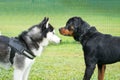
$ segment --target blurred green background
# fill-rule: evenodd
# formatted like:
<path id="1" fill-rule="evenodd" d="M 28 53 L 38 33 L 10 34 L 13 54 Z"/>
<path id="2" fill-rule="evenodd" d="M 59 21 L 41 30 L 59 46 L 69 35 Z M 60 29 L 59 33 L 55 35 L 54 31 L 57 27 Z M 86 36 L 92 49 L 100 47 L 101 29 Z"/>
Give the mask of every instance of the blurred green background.
<path id="1" fill-rule="evenodd" d="M 0 0 L 0 30 L 2 34 L 7 36 L 12 37 L 19 35 L 22 31 L 26 30 L 33 25 L 40 23 L 43 18 L 45 17 L 49 17 L 50 19 L 50 23 L 54 26 L 56 30 L 56 34 L 61 37 L 62 41 L 62 43 L 58 45 L 51 44 L 45 49 L 41 57 L 37 57 L 37 59 L 34 64 L 30 73 L 29 80 L 82 80 L 82 78 L 84 74 L 85 65 L 84 64 L 84 59 L 81 45 L 75 41 L 71 38 L 67 37 L 65 37 L 59 34 L 58 29 L 59 28 L 64 26 L 66 22 L 70 17 L 77 16 L 81 17 L 86 21 L 92 26 L 94 26 L 101 32 L 114 35 L 115 36 L 120 36 L 120 0 Z M 120 78 L 119 67 L 120 69 L 120 63 L 115 63 L 117 64 L 108 65 L 107 68 L 105 76 L 105 80 L 119 80 Z M 0 80 L 12 80 L 12 78 L 13 72 L 12 74 L 13 69 L 11 67 L 11 69 L 7 71 L 3 69 L 0 69 Z M 97 80 L 97 69 L 96 69 L 93 76 L 91 80 Z"/>

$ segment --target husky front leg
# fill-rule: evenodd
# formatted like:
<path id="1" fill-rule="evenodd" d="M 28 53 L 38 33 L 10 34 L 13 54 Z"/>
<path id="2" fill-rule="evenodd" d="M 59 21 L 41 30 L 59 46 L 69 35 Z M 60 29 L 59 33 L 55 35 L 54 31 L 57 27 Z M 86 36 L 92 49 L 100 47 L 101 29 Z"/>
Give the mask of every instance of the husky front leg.
<path id="1" fill-rule="evenodd" d="M 23 80 L 23 72 L 25 71 L 18 69 L 14 69 L 14 80 Z"/>
<path id="2" fill-rule="evenodd" d="M 15 56 L 13 64 L 14 70 L 14 80 L 23 80 L 23 78 L 25 67 L 25 60 L 26 58 L 22 55 L 17 54 L 19 53 L 15 53 Z"/>
<path id="3" fill-rule="evenodd" d="M 34 60 L 33 60 L 26 58 L 25 63 L 25 67 L 23 75 L 24 73 L 23 78 L 23 80 L 28 80 L 29 73 L 33 63 L 34 63 Z"/>
<path id="4" fill-rule="evenodd" d="M 26 69 L 24 72 L 23 79 L 24 80 L 28 80 L 29 73 L 32 65 L 27 68 Z"/>
<path id="5" fill-rule="evenodd" d="M 14 74 L 14 80 L 28 80 L 28 76 L 33 63 L 34 63 L 34 60 L 26 58 L 24 61 L 25 61 L 24 67 L 20 68 L 16 66 L 15 65 Z"/>

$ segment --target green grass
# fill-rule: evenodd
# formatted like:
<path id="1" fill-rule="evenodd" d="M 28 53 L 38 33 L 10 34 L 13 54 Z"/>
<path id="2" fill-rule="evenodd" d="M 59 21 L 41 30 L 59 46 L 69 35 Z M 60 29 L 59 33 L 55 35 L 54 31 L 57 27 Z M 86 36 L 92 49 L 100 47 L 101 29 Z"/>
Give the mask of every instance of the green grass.
<path id="1" fill-rule="evenodd" d="M 116 0 L 112 1 L 104 0 L 105 1 L 99 0 L 50 0 L 52 1 L 46 0 L 25 0 L 27 1 L 21 0 L 17 0 L 19 1 L 13 0 L 1 0 L 0 3 L 0 31 L 5 35 L 12 37 L 12 36 L 16 36 L 22 32 L 22 31 L 27 29 L 32 26 L 32 25 L 37 24 L 46 16 L 46 17 L 50 17 L 50 23 L 55 27 L 57 35 L 61 37 L 62 41 L 62 43 L 58 45 L 51 44 L 47 47 L 45 49 L 41 57 L 37 57 L 35 63 L 32 68 L 30 73 L 29 80 L 82 80 L 84 73 L 85 67 L 84 62 L 84 58 L 81 45 L 69 37 L 65 37 L 59 34 L 58 29 L 59 28 L 65 25 L 66 22 L 70 17 L 75 16 L 79 16 L 81 17 L 90 24 L 94 26 L 101 32 L 114 35 L 116 36 L 120 36 L 120 22 L 119 24 L 120 18 L 120 7 L 119 5 L 120 1 Z M 119 80 L 120 78 L 119 70 L 120 66 L 120 62 L 115 64 L 109 65 L 108 64 L 105 76 L 105 80 Z M 11 69 L 7 71 L 3 69 L 0 69 L 0 80 L 12 80 L 12 78 L 13 72 L 12 74 L 13 69 L 11 67 Z M 91 80 L 97 80 L 97 69 L 96 69 L 93 76 Z"/>

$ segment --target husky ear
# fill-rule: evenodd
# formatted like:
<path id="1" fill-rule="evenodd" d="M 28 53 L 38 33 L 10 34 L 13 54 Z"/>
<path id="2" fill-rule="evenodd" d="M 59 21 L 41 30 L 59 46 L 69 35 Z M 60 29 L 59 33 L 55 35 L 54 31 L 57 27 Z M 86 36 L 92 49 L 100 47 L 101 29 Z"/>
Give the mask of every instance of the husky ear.
<path id="1" fill-rule="evenodd" d="M 50 21 L 49 20 L 49 18 L 46 18 L 46 22 Z"/>
<path id="2" fill-rule="evenodd" d="M 44 19 L 43 18 L 42 23 L 45 23 L 47 19 L 45 16 Z"/>
<path id="3" fill-rule="evenodd" d="M 49 21 L 49 18 L 45 17 L 44 18 L 42 22 L 45 24 Z"/>
<path id="4" fill-rule="evenodd" d="M 46 18 L 46 22 L 45 25 L 46 23 L 46 28 L 48 28 L 49 24 L 49 18 Z"/>
<path id="5" fill-rule="evenodd" d="M 43 24 L 47 24 L 47 23 L 49 19 L 49 18 L 44 17 L 44 18 L 39 25 L 39 27 L 45 25 Z"/>

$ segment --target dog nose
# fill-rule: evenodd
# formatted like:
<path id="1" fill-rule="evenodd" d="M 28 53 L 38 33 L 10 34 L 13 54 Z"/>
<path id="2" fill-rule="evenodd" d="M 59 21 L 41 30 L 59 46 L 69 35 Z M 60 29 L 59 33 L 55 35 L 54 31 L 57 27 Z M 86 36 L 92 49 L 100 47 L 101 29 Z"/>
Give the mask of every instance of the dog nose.
<path id="1" fill-rule="evenodd" d="M 61 29 L 62 28 L 59 28 L 59 32 Z"/>
<path id="2" fill-rule="evenodd" d="M 63 40 L 60 40 L 60 44 L 62 41 Z"/>

